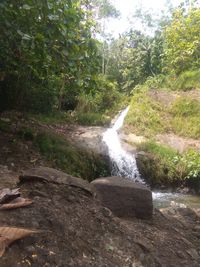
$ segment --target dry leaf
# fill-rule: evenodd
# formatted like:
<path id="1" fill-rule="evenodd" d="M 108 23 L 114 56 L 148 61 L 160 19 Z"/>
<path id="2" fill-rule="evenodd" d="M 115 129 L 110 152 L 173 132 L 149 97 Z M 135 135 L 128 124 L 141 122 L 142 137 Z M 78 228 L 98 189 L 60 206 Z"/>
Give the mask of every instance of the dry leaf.
<path id="1" fill-rule="evenodd" d="M 0 210 L 5 210 L 18 208 L 23 207 L 25 207 L 32 204 L 34 202 L 29 199 L 27 199 L 20 197 L 19 197 L 15 199 L 14 200 L 7 204 L 4 204 L 0 205 Z"/>
<path id="2" fill-rule="evenodd" d="M 17 240 L 25 237 L 35 233 L 38 233 L 39 231 L 27 229 L 11 227 L 0 227 L 0 257 L 2 257 L 5 251 L 6 247 L 7 247 L 12 243 Z"/>

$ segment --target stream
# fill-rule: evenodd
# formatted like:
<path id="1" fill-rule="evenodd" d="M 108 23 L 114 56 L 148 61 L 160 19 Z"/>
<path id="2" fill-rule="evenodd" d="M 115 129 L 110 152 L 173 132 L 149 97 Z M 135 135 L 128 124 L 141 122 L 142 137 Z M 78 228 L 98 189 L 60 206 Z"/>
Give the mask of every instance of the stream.
<path id="1" fill-rule="evenodd" d="M 117 176 L 126 177 L 134 181 L 134 182 L 145 183 L 140 174 L 137 167 L 136 159 L 134 155 L 124 150 L 121 143 L 118 132 L 123 125 L 126 116 L 130 108 L 128 107 L 122 111 L 117 118 L 112 126 L 106 130 L 103 134 L 103 141 L 107 146 L 110 159 L 112 165 L 111 168 L 111 176 Z M 179 207 L 183 208 L 188 206 L 192 208 L 200 208 L 200 197 L 194 195 L 174 193 L 164 192 L 152 192 L 153 198 L 154 207 L 159 208 L 165 208 L 170 206 Z"/>

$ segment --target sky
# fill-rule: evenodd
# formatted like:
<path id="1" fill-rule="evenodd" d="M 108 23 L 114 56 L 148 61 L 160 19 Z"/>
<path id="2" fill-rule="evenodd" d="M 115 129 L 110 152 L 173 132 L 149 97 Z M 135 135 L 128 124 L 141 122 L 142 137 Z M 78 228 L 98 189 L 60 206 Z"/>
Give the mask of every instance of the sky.
<path id="1" fill-rule="evenodd" d="M 107 24 L 107 32 L 112 33 L 114 37 L 118 37 L 119 34 L 129 29 L 130 28 L 130 24 L 129 22 L 132 17 L 135 10 L 139 7 L 141 7 L 145 9 L 150 9 L 157 13 L 158 13 L 163 9 L 166 7 L 167 0 L 110 0 L 115 7 L 119 10 L 121 14 L 121 18 L 119 19 L 110 19 L 108 23 Z M 182 0 L 173 0 L 173 5 L 178 5 L 181 1 Z M 137 25 L 136 28 L 141 26 Z"/>

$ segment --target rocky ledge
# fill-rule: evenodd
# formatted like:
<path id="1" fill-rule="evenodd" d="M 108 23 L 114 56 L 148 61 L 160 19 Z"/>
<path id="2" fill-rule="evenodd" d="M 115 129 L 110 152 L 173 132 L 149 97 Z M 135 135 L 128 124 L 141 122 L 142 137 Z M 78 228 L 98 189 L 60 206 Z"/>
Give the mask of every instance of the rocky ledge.
<path id="1" fill-rule="evenodd" d="M 15 242 L 8 247 L 1 259 L 1 267 L 64 267 L 68 266 L 81 267 L 91 266 L 96 267 L 155 267 L 191 266 L 196 267 L 200 266 L 200 219 L 198 210 L 183 209 L 154 210 L 152 219 L 143 220 L 132 217 L 127 219 L 116 217 L 111 210 L 103 206 L 96 198 L 91 185 L 87 182 L 52 169 L 40 167 L 21 174 L 20 179 L 13 179 L 18 173 L 4 172 L 3 168 L 0 174 L 0 187 L 7 185 L 11 188 L 19 187 L 24 198 L 29 198 L 33 202 L 30 206 L 9 210 L 1 210 L 0 227 L 14 227 L 34 230 L 35 234 L 21 239 Z"/>

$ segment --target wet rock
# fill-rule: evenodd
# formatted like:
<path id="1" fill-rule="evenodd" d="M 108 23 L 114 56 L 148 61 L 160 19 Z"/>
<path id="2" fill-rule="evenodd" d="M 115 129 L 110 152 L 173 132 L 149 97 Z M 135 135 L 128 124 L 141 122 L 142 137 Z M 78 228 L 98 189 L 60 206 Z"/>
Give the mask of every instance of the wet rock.
<path id="1" fill-rule="evenodd" d="M 95 180 L 91 183 L 95 190 L 97 194 L 97 196 L 105 207 L 109 208 L 116 216 L 121 217 L 127 218 L 136 217 L 144 219 L 148 219 L 152 217 L 153 208 L 152 199 L 152 194 L 150 190 L 144 185 L 137 183 L 125 178 L 119 177 L 109 177 L 105 178 L 100 178 Z"/>

